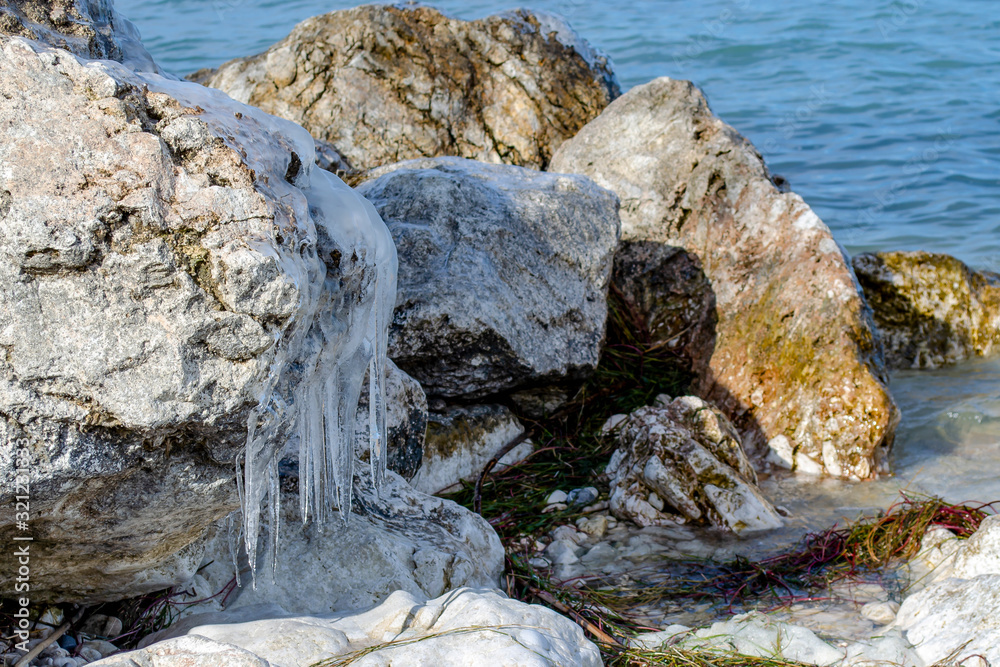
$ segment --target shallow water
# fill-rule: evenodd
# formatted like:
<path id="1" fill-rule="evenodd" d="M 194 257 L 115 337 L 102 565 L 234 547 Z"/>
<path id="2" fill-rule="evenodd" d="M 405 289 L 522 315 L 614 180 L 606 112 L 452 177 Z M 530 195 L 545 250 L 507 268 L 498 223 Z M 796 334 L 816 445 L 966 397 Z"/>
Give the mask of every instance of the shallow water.
<path id="1" fill-rule="evenodd" d="M 625 89 L 662 75 L 693 80 L 706 91 L 716 113 L 754 141 L 774 171 L 783 175 L 829 225 L 850 252 L 874 249 L 924 249 L 951 253 L 980 268 L 1000 269 L 1000 122 L 996 92 L 1000 87 L 1000 20 L 990 0 L 957 3 L 944 0 L 844 0 L 834 3 L 793 3 L 770 0 L 638 0 L 627 4 L 576 0 L 432 0 L 428 3 L 460 18 L 475 18 L 522 5 L 563 14 L 584 37 L 610 54 Z M 181 74 L 261 51 L 285 36 L 297 22 L 314 15 L 359 4 L 358 0 L 117 0 L 118 8 L 138 24 L 147 46 L 162 66 Z"/>

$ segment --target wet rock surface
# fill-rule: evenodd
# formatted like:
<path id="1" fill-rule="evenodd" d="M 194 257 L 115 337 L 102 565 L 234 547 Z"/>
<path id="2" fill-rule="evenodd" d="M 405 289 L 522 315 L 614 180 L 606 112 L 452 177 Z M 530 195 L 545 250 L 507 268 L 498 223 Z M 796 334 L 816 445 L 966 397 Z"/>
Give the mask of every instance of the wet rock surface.
<path id="1" fill-rule="evenodd" d="M 775 438 L 784 438 L 783 448 L 791 452 L 788 466 L 846 478 L 867 479 L 883 468 L 899 414 L 886 388 L 887 377 L 871 320 L 848 263 L 826 226 L 797 195 L 776 189 L 759 154 L 744 138 L 712 114 L 702 93 L 688 82 L 662 78 L 630 90 L 557 150 L 549 168 L 553 171 L 584 174 L 620 195 L 623 240 L 653 242 L 680 247 L 698 258 L 713 291 L 718 318 L 713 343 L 702 350 L 707 366 L 696 393 L 719 406 L 742 432 L 749 455 L 760 456 Z"/>
<path id="2" fill-rule="evenodd" d="M 716 408 L 696 397 L 683 397 L 672 400 L 662 396 L 655 407 L 640 408 L 610 429 L 620 443 L 606 469 L 611 484 L 610 507 L 616 517 L 634 522 L 641 526 L 668 525 L 686 521 L 705 522 L 738 532 L 776 528 L 783 524 L 777 512 L 756 487 L 756 475 L 740 444 L 739 435 L 726 417 Z"/>
<path id="3" fill-rule="evenodd" d="M 307 19 L 288 36 L 261 55 L 229 61 L 216 71 L 201 71 L 191 77 L 270 113 L 300 123 L 316 137 L 331 144 L 353 170 L 361 171 L 407 159 L 450 155 L 544 169 L 558 145 L 574 134 L 620 93 L 606 57 L 592 49 L 559 17 L 547 13 L 518 10 L 473 21 L 452 20 L 431 7 L 367 5 Z"/>
<path id="4" fill-rule="evenodd" d="M 935 368 L 977 356 L 986 356 L 1000 351 L 1000 274 L 974 271 L 960 261 L 947 255 L 918 252 L 882 252 L 861 254 L 853 258 L 852 263 L 867 300 L 874 312 L 875 323 L 884 346 L 887 363 L 894 368 Z"/>
<path id="5" fill-rule="evenodd" d="M 403 162 L 377 171 L 356 189 L 373 203 L 393 234 L 400 260 L 400 274 L 394 318 L 390 329 L 389 356 L 420 383 L 429 396 L 475 398 L 517 390 L 530 390 L 581 380 L 597 365 L 607 312 L 606 295 L 618 233 L 617 201 L 614 195 L 581 177 L 541 173 L 517 167 L 485 164 L 455 157 Z"/>

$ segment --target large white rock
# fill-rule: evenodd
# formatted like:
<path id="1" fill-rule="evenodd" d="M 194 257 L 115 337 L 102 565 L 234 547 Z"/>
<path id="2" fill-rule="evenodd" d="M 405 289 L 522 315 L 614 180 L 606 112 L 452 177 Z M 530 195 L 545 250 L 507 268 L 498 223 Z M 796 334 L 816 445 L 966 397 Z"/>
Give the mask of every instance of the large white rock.
<path id="1" fill-rule="evenodd" d="M 196 635 L 190 635 L 166 640 L 144 649 L 114 655 L 88 664 L 102 667 L 272 667 L 269 662 L 242 648 Z"/>
<path id="2" fill-rule="evenodd" d="M 463 588 L 432 600 L 403 591 L 393 593 L 383 604 L 359 613 L 298 616 L 285 613 L 275 605 L 245 608 L 239 611 L 188 617 L 171 628 L 149 639 L 154 642 L 173 636 L 198 636 L 246 649 L 276 667 L 306 667 L 321 660 L 387 644 L 350 663 L 359 667 L 388 667 L 392 665 L 422 665 L 438 667 L 598 667 L 602 664 L 598 648 L 586 639 L 578 625 L 547 608 L 511 600 L 496 591 Z M 154 651 L 160 643 L 149 643 L 144 651 Z"/>
<path id="3" fill-rule="evenodd" d="M 922 659 L 929 664 L 943 659 L 959 649 L 962 657 L 980 654 L 995 664 L 1000 663 L 1000 516 L 995 515 L 986 518 L 976 532 L 964 543 L 953 540 L 942 543 L 950 547 L 944 553 L 937 571 L 931 570 L 932 582 L 905 599 L 900 608 L 894 625 L 906 631 L 906 636 Z M 933 547 L 937 539 L 927 546 Z"/>
<path id="4" fill-rule="evenodd" d="M 111 600 L 176 585 L 190 577 L 198 554 L 183 553 L 212 523 L 238 506 L 234 468 L 247 440 L 247 424 L 263 399 L 274 403 L 259 430 L 273 432 L 263 448 L 278 447 L 292 427 L 292 396 L 318 361 L 362 360 L 344 375 L 360 385 L 366 359 L 361 349 L 371 307 L 391 301 L 395 259 L 391 239 L 369 203 L 327 172 L 313 166 L 313 139 L 301 128 L 229 99 L 218 91 L 129 69 L 111 60 L 83 60 L 66 51 L 0 33 L 0 348 L 0 442 L 0 499 L 13 503 L 16 450 L 31 453 L 27 468 L 32 492 L 32 599 Z M 0 592 L 13 591 L 10 550 L 0 554 Z M 0 534 L 6 539 L 17 532 L 13 514 L 0 516 Z M 107 2 L 84 3 L 92 10 L 111 11 Z M 69 13 L 82 22 L 85 8 Z"/>
<path id="5" fill-rule="evenodd" d="M 1000 574 L 987 574 L 968 579 L 949 578 L 934 583 L 904 600 L 896 619 L 896 626 L 904 630 L 908 641 L 913 644 L 918 655 L 928 664 L 942 660 L 959 650 L 961 659 L 978 653 L 994 664 L 1000 664 Z"/>

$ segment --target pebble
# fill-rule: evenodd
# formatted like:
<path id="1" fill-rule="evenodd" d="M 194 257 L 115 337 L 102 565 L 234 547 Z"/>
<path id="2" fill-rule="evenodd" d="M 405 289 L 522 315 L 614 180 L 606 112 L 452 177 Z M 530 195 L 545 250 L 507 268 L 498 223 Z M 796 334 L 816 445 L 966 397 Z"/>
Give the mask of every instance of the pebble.
<path id="1" fill-rule="evenodd" d="M 658 511 L 662 512 L 664 510 L 665 504 L 662 498 L 661 498 L 654 492 L 649 494 L 647 499 L 648 503 Z"/>
<path id="2" fill-rule="evenodd" d="M 576 545 L 579 545 L 588 540 L 587 534 L 577 531 L 574 527 L 567 525 L 561 525 L 552 530 L 551 534 L 554 540 L 558 540 L 570 542 Z"/>
<path id="3" fill-rule="evenodd" d="M 85 659 L 88 662 L 92 662 L 100 659 L 104 656 L 100 651 L 93 647 L 85 644 L 78 652 L 78 656 Z"/>
<path id="4" fill-rule="evenodd" d="M 608 509 L 609 505 L 608 501 L 603 500 L 596 503 L 589 505 L 585 507 L 580 511 L 583 513 L 593 513 L 606 510 Z"/>
<path id="5" fill-rule="evenodd" d="M 594 517 L 580 517 L 576 522 L 577 528 L 584 533 L 595 539 L 600 539 L 604 537 L 609 527 L 608 517 L 603 515 L 599 515 Z"/>
<path id="6" fill-rule="evenodd" d="M 545 502 L 546 505 L 551 505 L 561 503 L 566 503 L 568 495 L 565 491 L 560 490 L 556 490 L 551 493 L 548 497 Z"/>
<path id="7" fill-rule="evenodd" d="M 590 505 L 599 499 L 600 493 L 595 487 L 584 487 L 571 490 L 567 497 L 566 501 L 569 505 L 580 506 Z"/>
<path id="8" fill-rule="evenodd" d="M 602 426 L 600 432 L 604 435 L 611 433 L 614 429 L 627 419 L 627 415 L 623 414 L 615 414 L 608 418 Z"/>
<path id="9" fill-rule="evenodd" d="M 549 513 L 557 511 L 562 511 L 567 509 L 569 507 L 564 503 L 555 503 L 545 507 L 542 511 L 543 514 Z"/>
<path id="10" fill-rule="evenodd" d="M 67 634 L 63 634 L 57 641 L 60 647 L 67 650 L 71 650 L 77 646 L 77 642 L 75 638 Z"/>
<path id="11" fill-rule="evenodd" d="M 552 563 L 546 558 L 542 557 L 534 557 L 528 561 L 530 566 L 536 569 L 545 569 L 551 567 Z"/>
<path id="12" fill-rule="evenodd" d="M 875 623 L 881 625 L 887 625 L 893 622 L 896 618 L 900 605 L 895 602 L 882 602 L 876 601 L 865 604 L 860 611 L 861 615 Z"/>
<path id="13" fill-rule="evenodd" d="M 83 648 L 89 648 L 98 651 L 101 655 L 103 657 L 116 653 L 120 650 L 116 645 L 110 642 L 102 640 L 89 640 L 83 644 Z M 539 550 L 544 549 L 544 545 L 539 549 Z"/>
<path id="14" fill-rule="evenodd" d="M 580 561 L 576 554 L 577 545 L 569 541 L 557 539 L 552 542 L 546 549 L 545 553 L 554 565 L 571 565 Z"/>

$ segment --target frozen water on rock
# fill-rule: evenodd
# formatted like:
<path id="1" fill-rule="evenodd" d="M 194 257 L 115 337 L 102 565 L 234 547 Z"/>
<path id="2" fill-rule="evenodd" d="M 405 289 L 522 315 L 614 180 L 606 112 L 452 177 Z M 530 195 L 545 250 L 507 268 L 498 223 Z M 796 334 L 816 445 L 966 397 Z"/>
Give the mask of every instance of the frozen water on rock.
<path id="1" fill-rule="evenodd" d="M 370 462 L 376 488 L 384 478 L 386 459 L 384 383 L 388 326 L 395 300 L 397 261 L 392 237 L 372 205 L 333 175 L 315 166 L 314 140 L 302 127 L 234 101 L 219 91 L 188 82 L 168 79 L 153 73 L 133 73 L 152 92 L 166 93 L 187 107 L 202 109 L 198 117 L 206 126 L 192 131 L 210 131 L 244 156 L 247 165 L 258 174 L 285 174 L 285 179 L 257 178 L 256 187 L 274 201 L 275 220 L 270 238 L 244 237 L 243 242 L 270 259 L 267 265 L 243 269 L 285 277 L 287 283 L 267 296 L 287 305 L 289 319 L 271 349 L 266 375 L 261 378 L 258 405 L 249 418 L 247 444 L 238 475 L 243 517 L 242 534 L 251 564 L 255 563 L 263 508 L 270 510 L 269 550 L 275 563 L 279 512 L 278 458 L 288 436 L 299 439 L 300 498 L 303 521 L 325 521 L 331 508 L 336 507 L 345 523 L 350 513 L 355 452 L 354 421 L 361 390 L 368 374 Z M 100 63 L 99 67 L 122 68 L 115 63 Z"/>

